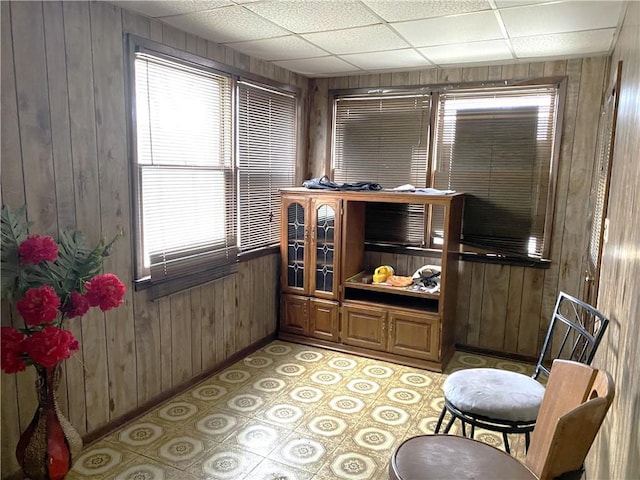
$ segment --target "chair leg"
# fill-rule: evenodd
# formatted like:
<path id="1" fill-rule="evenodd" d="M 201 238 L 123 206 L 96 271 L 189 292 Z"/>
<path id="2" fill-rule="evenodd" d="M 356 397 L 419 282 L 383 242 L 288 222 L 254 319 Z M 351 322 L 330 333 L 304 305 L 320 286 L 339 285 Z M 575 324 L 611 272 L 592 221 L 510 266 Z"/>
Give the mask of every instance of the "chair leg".
<path id="1" fill-rule="evenodd" d="M 475 429 L 475 424 L 471 424 L 471 433 L 470 438 L 473 439 L 474 439 Z"/>
<path id="2" fill-rule="evenodd" d="M 504 433 L 503 431 L 503 439 L 506 453 L 510 454 L 511 453 L 510 450 L 508 438 L 507 433 Z"/>
<path id="3" fill-rule="evenodd" d="M 455 421 L 455 416 L 452 415 L 451 418 L 447 424 L 445 428 L 444 433 L 449 433 L 450 430 L 452 426 L 454 421 Z"/>
<path id="4" fill-rule="evenodd" d="M 446 407 L 443 407 L 443 408 L 439 417 L 438 420 L 437 424 L 434 431 L 435 434 L 438 434 L 445 416 L 446 412 Z"/>
<path id="5" fill-rule="evenodd" d="M 530 434 L 529 432 L 525 432 L 525 453 L 528 452 L 529 447 L 530 443 Z"/>
<path id="6" fill-rule="evenodd" d="M 467 436 L 466 429 L 466 422 L 463 420 L 461 420 L 462 434 L 463 437 L 465 437 Z"/>

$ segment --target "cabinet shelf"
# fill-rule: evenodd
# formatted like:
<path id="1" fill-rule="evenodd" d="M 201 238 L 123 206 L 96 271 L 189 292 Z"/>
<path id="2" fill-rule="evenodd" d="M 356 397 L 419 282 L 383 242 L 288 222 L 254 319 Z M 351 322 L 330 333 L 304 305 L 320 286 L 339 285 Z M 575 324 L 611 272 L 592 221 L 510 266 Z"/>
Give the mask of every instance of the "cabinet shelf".
<path id="1" fill-rule="evenodd" d="M 406 287 L 399 287 L 383 284 L 364 283 L 363 278 L 368 275 L 363 271 L 345 280 L 344 287 L 350 290 L 350 288 L 382 293 L 400 295 L 426 299 L 438 300 L 440 297 L 439 292 L 433 293 L 411 290 Z"/>

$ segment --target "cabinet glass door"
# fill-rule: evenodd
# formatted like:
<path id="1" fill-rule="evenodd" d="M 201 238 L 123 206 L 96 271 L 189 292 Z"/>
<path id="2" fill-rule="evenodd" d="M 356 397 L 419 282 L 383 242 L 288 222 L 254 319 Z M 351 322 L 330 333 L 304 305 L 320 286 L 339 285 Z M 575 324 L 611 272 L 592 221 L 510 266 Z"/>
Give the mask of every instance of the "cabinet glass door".
<path id="1" fill-rule="evenodd" d="M 287 261 L 286 265 L 287 273 L 287 286 L 294 288 L 304 289 L 305 269 L 304 257 L 305 247 L 305 234 L 306 230 L 305 223 L 305 208 L 301 203 L 293 202 L 287 206 Z"/>
<path id="2" fill-rule="evenodd" d="M 316 207 L 315 225 L 313 231 L 314 243 L 315 291 L 326 292 L 332 293 L 334 289 L 335 246 L 336 222 L 336 210 L 330 205 L 324 204 Z"/>

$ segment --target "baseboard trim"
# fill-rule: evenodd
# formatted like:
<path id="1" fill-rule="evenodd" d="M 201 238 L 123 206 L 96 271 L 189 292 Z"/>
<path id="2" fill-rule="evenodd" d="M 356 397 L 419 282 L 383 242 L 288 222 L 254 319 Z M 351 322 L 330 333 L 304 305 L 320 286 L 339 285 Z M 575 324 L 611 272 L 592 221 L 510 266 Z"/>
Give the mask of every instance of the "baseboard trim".
<path id="1" fill-rule="evenodd" d="M 472 346 L 457 344 L 455 346 L 456 351 L 460 351 L 470 353 L 474 353 L 504 359 L 517 361 L 527 363 L 536 364 L 537 360 L 537 357 L 526 355 L 509 353 L 503 352 Z"/>

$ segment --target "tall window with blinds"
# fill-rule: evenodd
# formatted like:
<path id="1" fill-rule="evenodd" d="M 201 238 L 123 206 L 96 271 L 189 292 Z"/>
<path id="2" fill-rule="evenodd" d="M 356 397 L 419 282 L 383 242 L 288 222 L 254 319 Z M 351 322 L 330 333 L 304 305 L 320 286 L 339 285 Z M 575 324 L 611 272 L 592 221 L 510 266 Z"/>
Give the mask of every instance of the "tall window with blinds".
<path id="1" fill-rule="evenodd" d="M 242 251 L 273 245 L 279 242 L 280 228 L 280 200 L 279 189 L 293 186 L 295 182 L 296 158 L 296 99 L 294 95 L 269 88 L 258 84 L 240 81 L 237 88 L 238 118 L 238 152 L 237 165 L 238 169 L 239 227 L 239 244 Z"/>
<path id="2" fill-rule="evenodd" d="M 422 93 L 404 94 L 372 96 L 353 95 L 337 96 L 334 101 L 334 111 L 332 161 L 334 181 L 338 183 L 365 181 L 380 183 L 385 189 L 407 184 L 425 188 L 427 182 L 428 146 L 431 95 Z M 424 244 L 425 214 L 423 205 L 370 204 L 367 210 L 367 217 L 376 220 L 367 222 L 367 239 L 375 241 L 379 235 L 388 239 L 391 231 L 394 236 L 394 243 L 417 245 Z"/>
<path id="3" fill-rule="evenodd" d="M 232 83 L 229 77 L 144 53 L 137 52 L 134 61 L 135 89 L 135 118 L 137 221 L 138 262 L 137 279 L 149 275 L 154 282 L 200 272 L 211 277 L 228 272 L 237 260 L 236 209 L 236 195 L 233 162 L 232 117 Z"/>
<path id="4" fill-rule="evenodd" d="M 556 168 L 554 150 L 558 128 L 558 85 L 538 85 L 526 87 L 513 87 L 450 91 L 439 94 L 433 164 L 433 187 L 440 189 L 450 189 L 466 193 L 463 223 L 462 243 L 507 256 L 534 258 L 548 258 L 551 211 L 553 205 L 552 176 Z M 442 230 L 442 218 L 434 214 L 431 230 L 435 241 Z"/>

